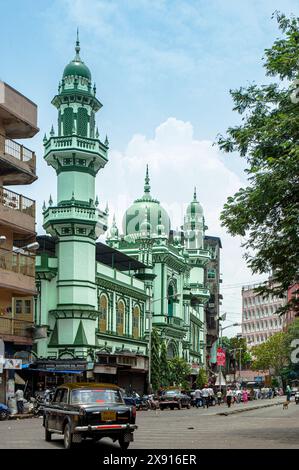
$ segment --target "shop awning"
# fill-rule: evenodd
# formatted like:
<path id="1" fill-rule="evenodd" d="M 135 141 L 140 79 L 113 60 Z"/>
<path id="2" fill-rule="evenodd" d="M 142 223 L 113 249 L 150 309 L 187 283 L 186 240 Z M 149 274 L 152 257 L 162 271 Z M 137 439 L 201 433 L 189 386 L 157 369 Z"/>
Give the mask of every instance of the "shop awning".
<path id="1" fill-rule="evenodd" d="M 80 374 L 86 371 L 87 370 L 65 370 L 49 369 L 43 368 L 45 369 L 34 368 L 29 369 L 32 371 L 45 372 L 55 373 L 70 374 Z"/>

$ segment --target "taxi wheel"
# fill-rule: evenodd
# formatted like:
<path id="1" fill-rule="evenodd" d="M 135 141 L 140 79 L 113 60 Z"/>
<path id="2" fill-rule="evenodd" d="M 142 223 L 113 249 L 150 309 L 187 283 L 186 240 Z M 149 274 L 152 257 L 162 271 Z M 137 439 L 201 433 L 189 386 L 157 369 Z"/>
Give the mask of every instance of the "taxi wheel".
<path id="1" fill-rule="evenodd" d="M 187 405 L 187 409 L 190 409 L 191 408 L 191 404 L 189 402 Z"/>
<path id="2" fill-rule="evenodd" d="M 72 437 L 70 424 L 68 422 L 65 426 L 64 431 L 64 447 L 65 449 L 69 449 L 73 446 L 73 442 Z"/>
<path id="3" fill-rule="evenodd" d="M 45 428 L 45 441 L 50 442 L 51 440 L 52 433 Z"/>

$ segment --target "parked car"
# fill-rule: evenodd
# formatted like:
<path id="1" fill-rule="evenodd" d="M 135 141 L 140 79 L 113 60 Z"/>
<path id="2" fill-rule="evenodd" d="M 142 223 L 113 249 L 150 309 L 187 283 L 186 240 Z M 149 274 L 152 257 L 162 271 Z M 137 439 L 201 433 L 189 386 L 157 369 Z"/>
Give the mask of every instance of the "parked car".
<path id="1" fill-rule="evenodd" d="M 50 441 L 53 433 L 64 434 L 64 447 L 68 449 L 72 447 L 74 443 L 80 443 L 82 439 L 89 438 L 97 441 L 104 437 L 110 437 L 114 442 L 118 440 L 121 449 L 124 450 L 128 448 L 131 441 L 133 441 L 133 434 L 137 427 L 135 423 L 136 415 L 136 410 L 135 406 L 126 405 L 123 399 L 120 388 L 114 385 L 108 384 L 86 383 L 78 383 L 74 384 L 65 384 L 58 387 L 51 403 L 45 406 L 43 424 L 45 428 L 45 440 Z"/>
<path id="2" fill-rule="evenodd" d="M 162 410 L 168 407 L 171 409 L 177 408 L 180 409 L 183 407 L 185 407 L 189 409 L 191 406 L 191 397 L 184 393 L 183 393 L 178 389 L 170 389 L 162 392 L 159 399 L 159 408 Z"/>

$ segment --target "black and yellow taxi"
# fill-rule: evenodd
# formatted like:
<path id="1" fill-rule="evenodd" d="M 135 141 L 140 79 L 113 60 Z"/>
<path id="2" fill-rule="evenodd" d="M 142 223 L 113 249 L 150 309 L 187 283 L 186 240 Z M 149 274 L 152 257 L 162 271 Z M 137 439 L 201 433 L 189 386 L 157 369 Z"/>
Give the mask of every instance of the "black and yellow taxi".
<path id="1" fill-rule="evenodd" d="M 45 407 L 43 424 L 45 428 L 45 437 L 46 441 L 50 441 L 53 434 L 62 434 L 64 437 L 64 448 L 69 449 L 76 443 L 80 443 L 82 439 L 89 438 L 97 441 L 104 437 L 110 437 L 114 442 L 118 441 L 122 450 L 128 449 L 130 443 L 134 440 L 133 433 L 137 427 L 135 423 L 136 417 L 136 408 L 125 404 L 120 388 L 115 385 L 99 383 L 69 383 L 58 387 L 50 404 Z"/>

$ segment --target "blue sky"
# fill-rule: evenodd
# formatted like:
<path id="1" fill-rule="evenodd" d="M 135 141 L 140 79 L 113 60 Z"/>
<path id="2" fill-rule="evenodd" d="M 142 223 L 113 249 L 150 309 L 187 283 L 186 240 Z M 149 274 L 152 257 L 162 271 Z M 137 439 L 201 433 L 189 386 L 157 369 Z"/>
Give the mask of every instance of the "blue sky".
<path id="1" fill-rule="evenodd" d="M 254 81 L 258 83 L 266 82 L 262 61 L 263 52 L 279 34 L 276 21 L 270 19 L 274 10 L 297 14 L 299 2 L 292 0 L 241 0 L 52 0 L 0 0 L 1 22 L 0 39 L 0 78 L 16 88 L 38 104 L 40 133 L 31 141 L 29 147 L 37 151 L 39 180 L 30 187 L 24 189 L 24 193 L 36 199 L 38 204 L 38 227 L 41 231 L 40 209 L 43 200 L 55 194 L 55 174 L 42 159 L 42 137 L 57 120 L 55 108 L 49 103 L 55 94 L 65 65 L 73 58 L 76 27 L 80 29 L 81 57 L 90 68 L 97 87 L 97 95 L 104 106 L 98 115 L 98 125 L 102 138 L 107 132 L 110 142 L 110 162 L 98 177 L 97 189 L 104 206 L 108 200 L 120 224 L 123 210 L 142 190 L 145 163 L 150 163 L 153 192 L 170 212 L 174 228 L 181 223 L 185 207 L 192 195 L 194 185 L 198 185 L 198 192 L 205 210 L 210 234 L 222 236 L 223 242 L 223 266 L 224 284 L 236 284 L 253 280 L 242 259 L 242 251 L 234 249 L 239 242 L 228 237 L 219 225 L 219 214 L 226 197 L 244 184 L 243 161 L 237 156 L 222 156 L 212 144 L 217 134 L 225 132 L 227 127 L 238 122 L 239 118 L 233 111 L 229 90 Z M 223 291 L 225 297 L 223 309 L 237 314 L 240 310 L 239 290 L 228 290 Z M 115 178 L 117 184 L 112 187 L 110 178 Z"/>

